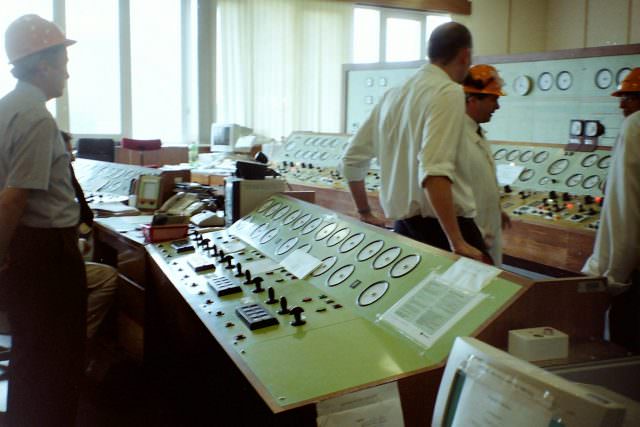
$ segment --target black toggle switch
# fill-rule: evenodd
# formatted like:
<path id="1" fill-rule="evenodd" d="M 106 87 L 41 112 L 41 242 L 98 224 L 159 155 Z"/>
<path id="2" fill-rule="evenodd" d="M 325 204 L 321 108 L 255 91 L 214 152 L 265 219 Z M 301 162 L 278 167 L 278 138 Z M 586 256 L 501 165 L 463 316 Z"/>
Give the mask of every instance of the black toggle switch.
<path id="1" fill-rule="evenodd" d="M 274 304 L 278 302 L 278 301 L 275 297 L 275 291 L 273 287 L 269 287 L 267 290 L 268 295 L 268 299 L 264 302 L 267 304 Z"/>
<path id="2" fill-rule="evenodd" d="M 242 270 L 242 266 L 240 262 L 239 261 L 236 265 L 237 273 L 236 272 L 235 277 L 240 277 L 244 276 L 244 274 Z"/>
<path id="3" fill-rule="evenodd" d="M 280 309 L 277 313 L 282 315 L 287 314 L 291 313 L 290 312 L 287 306 L 287 300 L 285 296 L 282 296 L 280 299 Z"/>
<path id="4" fill-rule="evenodd" d="M 214 256 L 217 256 L 218 254 L 218 248 L 216 244 L 213 244 L 212 248 L 214 252 Z"/>
<path id="5" fill-rule="evenodd" d="M 208 250 L 210 249 L 209 247 L 210 239 L 203 239 L 201 243 L 202 243 L 202 246 L 206 249 L 204 250 Z"/>
<path id="6" fill-rule="evenodd" d="M 504 192 L 508 194 L 512 192 L 513 191 L 511 187 L 509 185 L 505 185 L 504 188 Z"/>
<path id="7" fill-rule="evenodd" d="M 264 292 L 264 290 L 261 285 L 264 279 L 262 277 L 258 276 L 256 276 L 253 280 L 254 286 L 255 284 L 255 289 L 251 292 L 256 293 L 260 293 Z"/>
<path id="8" fill-rule="evenodd" d="M 245 270 L 245 276 L 246 280 L 243 283 L 243 284 L 248 285 L 252 283 L 252 277 L 249 269 Z"/>
<path id="9" fill-rule="evenodd" d="M 557 198 L 557 194 L 556 191 L 553 190 L 549 192 L 549 198 L 551 199 L 555 199 Z"/>
<path id="10" fill-rule="evenodd" d="M 306 322 L 306 321 L 302 319 L 302 314 L 305 310 L 301 307 L 297 306 L 295 307 L 291 308 L 290 313 L 294 315 L 294 320 L 289 323 L 293 326 L 301 326 L 307 323 Z"/>
<path id="11" fill-rule="evenodd" d="M 228 255 L 224 258 L 225 263 L 226 262 L 227 262 L 227 266 L 224 268 L 229 269 L 233 269 L 234 267 L 233 263 L 232 265 L 233 257 L 234 256 Z"/>
<path id="12" fill-rule="evenodd" d="M 225 254 L 223 250 L 221 248 L 218 252 L 218 255 L 220 259 L 220 261 L 223 261 L 225 256 Z"/>

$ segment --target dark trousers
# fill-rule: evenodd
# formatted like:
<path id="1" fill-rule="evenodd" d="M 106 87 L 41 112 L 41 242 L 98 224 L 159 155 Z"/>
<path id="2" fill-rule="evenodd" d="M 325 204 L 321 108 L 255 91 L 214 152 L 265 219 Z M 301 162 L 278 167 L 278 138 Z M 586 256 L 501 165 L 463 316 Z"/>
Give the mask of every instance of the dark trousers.
<path id="1" fill-rule="evenodd" d="M 394 231 L 402 235 L 427 244 L 447 251 L 451 251 L 451 249 L 446 235 L 441 227 L 437 218 L 416 216 L 410 218 L 394 221 Z M 457 217 L 457 221 L 462 235 L 466 242 L 479 250 L 486 256 L 487 260 L 491 260 L 481 233 L 473 219 L 461 217 Z"/>
<path id="2" fill-rule="evenodd" d="M 621 294 L 614 297 L 609 312 L 610 340 L 615 343 L 635 352 L 640 353 L 640 270 L 636 270 L 632 276 L 632 284 L 630 289 Z"/>
<path id="3" fill-rule="evenodd" d="M 86 306 L 87 296 L 84 263 L 77 246 L 77 234 L 75 228 L 55 229 L 39 229 L 18 227 L 9 250 L 9 268 L 3 273 L 2 284 L 12 330 L 12 344 L 9 374 L 8 407 L 7 415 L 9 427 L 28 426 L 52 426 L 69 427 L 75 425 L 80 383 L 83 377 L 86 334 Z"/>

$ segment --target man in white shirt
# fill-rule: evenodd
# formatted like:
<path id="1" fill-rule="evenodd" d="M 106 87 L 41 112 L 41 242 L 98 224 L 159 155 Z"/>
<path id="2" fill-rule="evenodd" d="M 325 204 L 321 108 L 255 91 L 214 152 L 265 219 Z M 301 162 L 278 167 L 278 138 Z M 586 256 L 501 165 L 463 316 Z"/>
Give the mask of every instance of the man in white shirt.
<path id="1" fill-rule="evenodd" d="M 380 164 L 381 185 L 379 198 L 386 217 L 395 220 L 394 231 L 431 245 L 479 260 L 488 260 L 482 237 L 473 220 L 476 208 L 470 184 L 473 178 L 469 173 L 467 147 L 463 140 L 463 133 L 465 113 L 464 94 L 459 84 L 465 77 L 471 61 L 472 38 L 468 29 L 459 23 L 451 22 L 437 27 L 430 37 L 428 51 L 430 64 L 425 65 L 402 86 L 388 91 L 355 135 L 342 159 L 340 169 L 347 180 L 361 220 L 376 225 L 384 225 L 384 220 L 373 215 L 367 201 L 364 181 L 371 159 L 377 158 Z"/>
<path id="2" fill-rule="evenodd" d="M 612 96 L 620 97 L 620 107 L 625 118 L 623 122 L 613 151 L 612 162 L 605 189 L 605 200 L 601 213 L 600 225 L 597 234 L 593 253 L 585 264 L 582 271 L 587 274 L 607 276 L 610 290 L 614 296 L 609 313 L 609 336 L 612 341 L 624 346 L 631 350 L 640 351 L 640 151 L 640 68 L 634 68 L 627 76 Z"/>

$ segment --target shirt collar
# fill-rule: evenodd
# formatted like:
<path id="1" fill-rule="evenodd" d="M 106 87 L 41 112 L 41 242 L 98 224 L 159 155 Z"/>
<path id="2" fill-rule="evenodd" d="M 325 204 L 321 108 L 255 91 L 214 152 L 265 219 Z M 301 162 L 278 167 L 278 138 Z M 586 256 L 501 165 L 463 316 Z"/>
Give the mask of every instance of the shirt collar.
<path id="1" fill-rule="evenodd" d="M 464 119 L 465 127 L 470 135 L 472 133 L 479 137 L 475 139 L 476 143 L 484 138 L 484 132 L 478 123 L 477 123 L 467 114 L 465 114 L 465 121 Z M 482 133 L 482 135 L 478 134 L 478 129 L 480 129 Z"/>

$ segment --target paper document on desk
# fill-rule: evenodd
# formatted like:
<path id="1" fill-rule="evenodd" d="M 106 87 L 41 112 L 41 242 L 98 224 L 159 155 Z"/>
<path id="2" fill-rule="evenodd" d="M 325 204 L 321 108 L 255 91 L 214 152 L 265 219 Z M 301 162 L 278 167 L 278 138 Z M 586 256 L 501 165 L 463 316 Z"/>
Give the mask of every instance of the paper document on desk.
<path id="1" fill-rule="evenodd" d="M 461 257 L 441 275 L 440 280 L 452 286 L 471 292 L 479 292 L 492 280 L 500 274 L 501 270 L 493 266 L 476 261 L 465 257 Z"/>
<path id="2" fill-rule="evenodd" d="M 137 208 L 121 203 L 106 203 L 96 202 L 94 203 L 90 203 L 89 206 L 92 210 L 109 215 L 137 215 L 141 213 Z"/>

